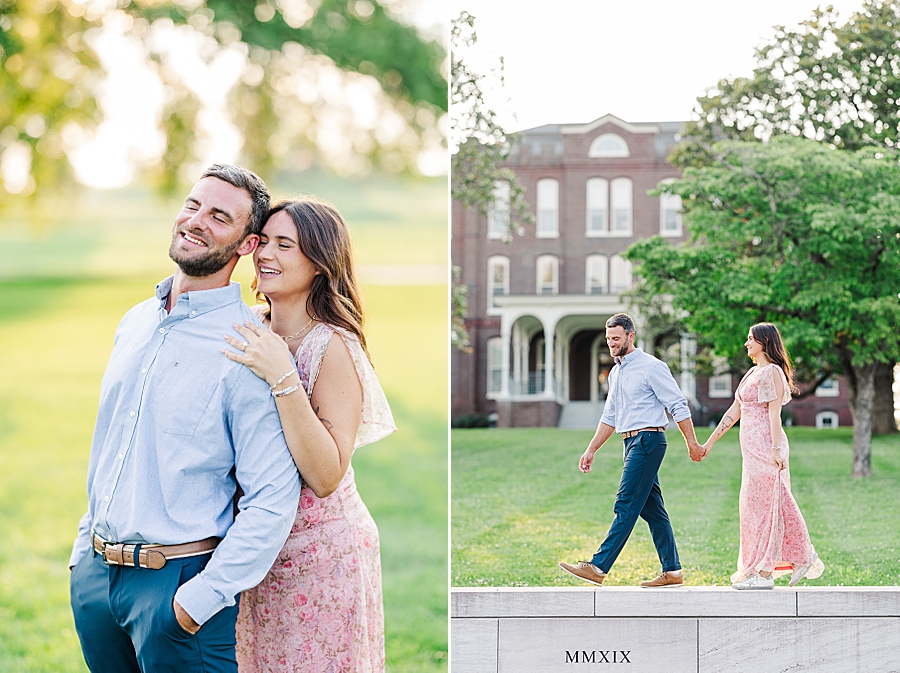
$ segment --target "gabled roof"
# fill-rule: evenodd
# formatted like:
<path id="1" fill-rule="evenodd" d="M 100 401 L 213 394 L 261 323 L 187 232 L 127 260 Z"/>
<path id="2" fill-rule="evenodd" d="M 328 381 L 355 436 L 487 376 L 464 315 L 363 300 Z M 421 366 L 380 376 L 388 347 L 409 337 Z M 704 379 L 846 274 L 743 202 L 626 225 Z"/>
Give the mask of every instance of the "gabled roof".
<path id="1" fill-rule="evenodd" d="M 659 127 L 653 123 L 642 123 L 634 124 L 626 122 L 611 114 L 607 114 L 589 123 L 585 124 L 575 124 L 559 125 L 559 132 L 562 134 L 586 134 L 596 129 L 605 124 L 613 124 L 632 134 L 655 134 L 660 131 Z"/>

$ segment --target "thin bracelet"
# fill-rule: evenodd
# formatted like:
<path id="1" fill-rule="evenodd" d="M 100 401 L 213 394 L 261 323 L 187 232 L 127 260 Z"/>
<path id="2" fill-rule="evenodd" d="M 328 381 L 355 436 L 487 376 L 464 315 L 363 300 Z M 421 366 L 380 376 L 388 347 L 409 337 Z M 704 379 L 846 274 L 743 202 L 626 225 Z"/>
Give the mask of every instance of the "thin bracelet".
<path id="1" fill-rule="evenodd" d="M 771 446 L 772 450 L 776 450 L 780 452 L 781 452 L 781 447 L 779 446 Z"/>
<path id="2" fill-rule="evenodd" d="M 293 374 L 298 372 L 296 368 L 292 368 L 292 369 L 277 380 L 274 384 L 270 386 L 270 390 L 274 391 L 276 387 L 282 383 L 286 379 Z"/>
<path id="3" fill-rule="evenodd" d="M 301 383 L 296 385 L 291 387 L 289 387 L 279 391 L 272 391 L 273 397 L 280 397 L 289 395 L 303 387 Z"/>

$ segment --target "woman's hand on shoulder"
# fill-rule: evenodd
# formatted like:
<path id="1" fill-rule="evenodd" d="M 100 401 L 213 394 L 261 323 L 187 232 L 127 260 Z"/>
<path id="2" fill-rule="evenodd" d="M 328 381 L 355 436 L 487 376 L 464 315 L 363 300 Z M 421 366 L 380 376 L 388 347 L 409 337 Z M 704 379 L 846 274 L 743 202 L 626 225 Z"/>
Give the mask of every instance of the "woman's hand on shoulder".
<path id="1" fill-rule="evenodd" d="M 259 377 L 263 379 L 271 386 L 275 384 L 286 374 L 291 373 L 291 369 L 295 367 L 293 357 L 288 346 L 280 337 L 269 330 L 245 320 L 244 326 L 235 324 L 234 329 L 240 338 L 228 335 L 224 336 L 226 342 L 239 352 L 222 349 L 228 359 L 245 365 Z M 293 380 L 291 384 L 296 385 L 299 381 Z"/>

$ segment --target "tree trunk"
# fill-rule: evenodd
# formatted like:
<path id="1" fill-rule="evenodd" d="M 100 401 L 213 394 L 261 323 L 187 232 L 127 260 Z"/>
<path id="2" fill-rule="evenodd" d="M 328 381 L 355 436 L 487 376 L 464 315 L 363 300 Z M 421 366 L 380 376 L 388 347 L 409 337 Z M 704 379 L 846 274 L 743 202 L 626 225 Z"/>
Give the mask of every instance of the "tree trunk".
<path id="1" fill-rule="evenodd" d="M 855 383 L 851 388 L 851 409 L 854 424 L 853 435 L 853 460 L 852 477 L 871 477 L 871 452 L 872 416 L 875 393 L 875 378 L 877 363 L 871 363 L 860 367 L 853 367 L 853 375 L 847 378 Z"/>
<path id="2" fill-rule="evenodd" d="M 875 387 L 872 417 L 872 434 L 888 434 L 899 433 L 895 417 L 893 385 L 894 377 L 894 364 L 877 363 L 874 385 Z"/>

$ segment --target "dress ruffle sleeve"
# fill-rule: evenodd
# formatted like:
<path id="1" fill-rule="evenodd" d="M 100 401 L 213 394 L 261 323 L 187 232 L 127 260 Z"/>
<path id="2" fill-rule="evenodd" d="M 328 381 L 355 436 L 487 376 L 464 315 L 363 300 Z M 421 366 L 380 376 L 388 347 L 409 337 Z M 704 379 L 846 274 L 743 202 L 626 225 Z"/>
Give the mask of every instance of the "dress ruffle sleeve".
<path id="1" fill-rule="evenodd" d="M 323 328 L 322 338 L 316 340 L 309 368 L 308 393 L 310 397 L 333 332 L 339 334 L 343 340 L 352 358 L 362 388 L 363 396 L 362 415 L 354 446 L 356 448 L 379 440 L 391 434 L 397 430 L 393 420 L 389 404 L 379 383 L 375 372 L 358 339 L 349 331 L 329 325 L 324 325 L 329 331 L 326 336 Z"/>
<path id="2" fill-rule="evenodd" d="M 757 402 L 762 403 L 766 403 L 778 399 L 775 377 L 780 375 L 784 392 L 782 400 L 782 406 L 788 403 L 791 399 L 790 389 L 784 373 L 780 366 L 773 364 L 768 365 L 759 375 Z"/>

